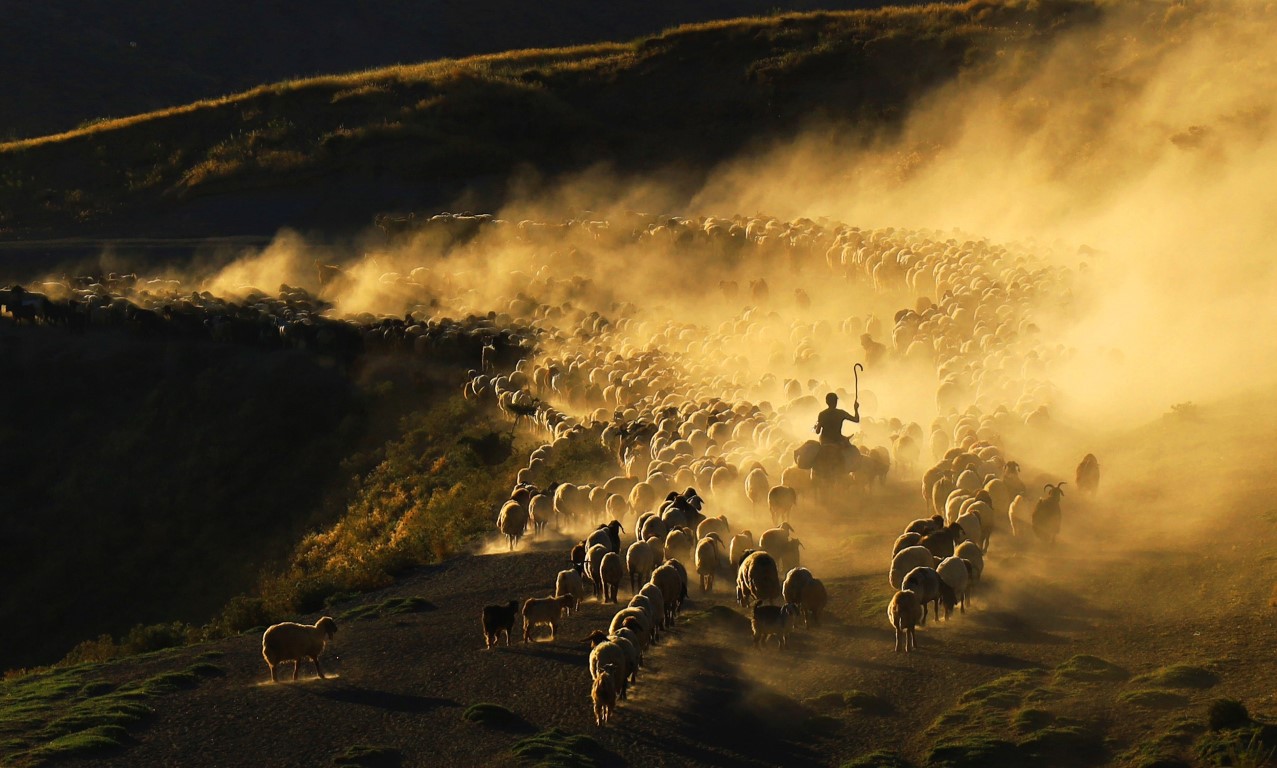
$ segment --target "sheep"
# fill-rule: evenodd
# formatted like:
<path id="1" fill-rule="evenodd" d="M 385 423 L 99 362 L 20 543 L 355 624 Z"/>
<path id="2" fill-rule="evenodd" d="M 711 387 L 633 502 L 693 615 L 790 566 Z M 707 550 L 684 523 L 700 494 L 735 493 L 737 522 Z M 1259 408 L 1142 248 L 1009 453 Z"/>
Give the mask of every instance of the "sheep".
<path id="1" fill-rule="evenodd" d="M 1100 469 L 1096 457 L 1092 454 L 1088 453 L 1076 468 L 1075 482 L 1082 494 L 1089 496 L 1094 496 L 1098 487 Z"/>
<path id="2" fill-rule="evenodd" d="M 624 564 L 620 555 L 614 552 L 607 552 L 601 560 L 598 573 L 602 582 L 603 594 L 603 602 L 609 602 L 616 603 L 618 598 L 619 585 L 624 577 Z"/>
<path id="3" fill-rule="evenodd" d="M 893 546 L 893 557 L 901 551 L 906 548 L 920 545 L 922 535 L 916 532 L 909 532 L 900 535 L 896 540 Z"/>
<path id="4" fill-rule="evenodd" d="M 587 537 L 585 542 L 587 550 L 596 544 L 604 544 L 611 552 L 620 553 L 620 533 L 625 532 L 620 522 L 614 519 L 605 525 L 601 525 Z"/>
<path id="5" fill-rule="evenodd" d="M 744 480 L 745 494 L 755 511 L 770 496 L 769 480 L 767 472 L 763 467 L 756 465 L 749 471 Z"/>
<path id="6" fill-rule="evenodd" d="M 623 626 L 614 633 L 608 636 L 608 639 L 621 645 L 630 655 L 631 666 L 628 677 L 631 682 L 636 682 L 638 670 L 642 665 L 642 650 L 643 644 L 639 635 L 636 631 L 627 626 Z"/>
<path id="7" fill-rule="evenodd" d="M 698 541 L 694 555 L 695 568 L 700 578 L 700 585 L 703 592 L 712 592 L 715 576 L 720 566 L 720 550 L 722 543 L 717 533 L 711 532 Z"/>
<path id="8" fill-rule="evenodd" d="M 789 541 L 794 530 L 790 524 L 786 522 L 777 527 L 772 528 L 763 532 L 759 539 L 759 545 L 762 550 L 766 551 L 774 556 L 783 549 L 782 543 Z"/>
<path id="9" fill-rule="evenodd" d="M 1008 509 L 1008 519 L 1013 537 L 1022 537 L 1027 535 L 1031 528 L 1031 511 L 1029 507 L 1029 498 L 1025 495 L 1021 494 L 1015 496 Z"/>
<path id="10" fill-rule="evenodd" d="M 895 645 L 894 652 L 899 653 L 902 649 L 907 653 L 916 648 L 915 626 L 919 623 L 923 616 L 923 606 L 916 593 L 909 590 L 896 591 L 890 602 L 887 611 L 888 618 L 895 631 Z"/>
<path id="11" fill-rule="evenodd" d="M 557 597 L 529 598 L 522 605 L 523 625 L 523 643 L 531 642 L 531 630 L 536 626 L 548 624 L 551 631 L 549 640 L 554 641 L 557 630 L 557 624 L 565 609 L 570 609 L 575 599 L 571 594 Z"/>
<path id="12" fill-rule="evenodd" d="M 656 563 L 655 554 L 651 545 L 647 541 L 639 540 L 631 544 L 626 553 L 626 566 L 630 576 L 632 592 L 637 594 L 641 585 L 649 579 Z"/>
<path id="13" fill-rule="evenodd" d="M 980 547 L 973 542 L 968 541 L 961 544 L 955 550 L 955 556 L 968 562 L 971 567 L 970 582 L 967 588 L 967 602 L 970 602 L 974 588 L 981 578 L 984 565 L 984 554 Z"/>
<path id="14" fill-rule="evenodd" d="M 965 613 L 966 592 L 970 582 L 971 566 L 968 562 L 956 557 L 950 557 L 943 560 L 935 569 L 941 580 L 942 601 L 944 606 L 944 617 L 947 621 L 955 604 L 960 607 L 961 612 Z"/>
<path id="15" fill-rule="evenodd" d="M 931 567 L 917 567 L 907 574 L 901 585 L 901 590 L 914 592 L 922 606 L 922 616 L 919 623 L 925 625 L 928 612 L 928 604 L 934 604 L 934 611 L 938 621 L 941 595 L 941 581 L 935 569 Z"/>
<path id="16" fill-rule="evenodd" d="M 916 546 L 903 549 L 893 557 L 889 572 L 889 581 L 891 588 L 900 589 L 904 579 L 914 568 L 923 567 L 932 567 L 935 563 L 935 557 L 930 550 L 922 546 Z"/>
<path id="17" fill-rule="evenodd" d="M 600 673 L 610 666 L 620 675 L 627 665 L 627 657 L 623 648 L 618 644 L 607 639 L 607 634 L 599 630 L 596 630 L 583 641 L 593 646 L 588 661 L 591 678 L 597 679 Z M 626 700 L 628 685 L 626 680 L 622 675 L 618 687 L 620 700 Z"/>
<path id="18" fill-rule="evenodd" d="M 325 616 L 316 621 L 314 625 L 306 625 L 293 622 L 285 622 L 273 625 L 264 632 L 262 640 L 262 654 L 270 670 L 272 683 L 277 682 L 277 665 L 284 661 L 294 660 L 293 681 L 297 681 L 301 659 L 309 659 L 314 664 L 318 678 L 326 679 L 318 660 L 319 656 L 331 641 L 337 630 L 337 625 L 331 617 Z"/>
<path id="19" fill-rule="evenodd" d="M 1048 484 L 1043 488 L 1047 495 L 1038 500 L 1032 514 L 1032 524 L 1034 532 L 1038 538 L 1048 544 L 1053 544 L 1060 530 L 1062 517 L 1060 500 L 1063 495 L 1062 486 L 1066 483 L 1062 482 L 1055 485 Z"/>
<path id="20" fill-rule="evenodd" d="M 679 595 L 682 589 L 678 571 L 667 561 L 654 570 L 651 578 L 650 583 L 659 589 L 663 597 L 665 614 L 665 624 L 669 626 L 674 624 L 680 600 Z"/>
<path id="21" fill-rule="evenodd" d="M 497 646 L 501 634 L 505 634 L 506 646 L 510 646 L 510 635 L 516 618 L 520 613 L 518 600 L 511 600 L 506 606 L 493 605 L 485 606 L 482 610 L 482 624 L 487 650 Z"/>
<path id="22" fill-rule="evenodd" d="M 777 638 L 780 650 L 786 649 L 789 633 L 793 629 L 798 613 L 798 607 L 792 604 L 787 603 L 782 606 L 768 606 L 759 604 L 754 606 L 751 615 L 751 626 L 754 646 L 760 649 L 763 642 L 770 637 Z"/>
<path id="23" fill-rule="evenodd" d="M 606 601 L 606 595 L 600 570 L 602 562 L 605 556 L 611 553 L 606 544 L 595 544 L 587 550 L 585 563 L 586 577 L 592 582 L 594 596 L 602 601 Z"/>
<path id="24" fill-rule="evenodd" d="M 778 570 L 775 559 L 764 551 L 754 551 L 747 554 L 743 559 L 737 575 L 737 603 L 743 607 L 749 607 L 751 601 L 759 604 L 780 598 L 782 594 Z"/>
<path id="25" fill-rule="evenodd" d="M 497 521 L 497 529 L 507 537 L 509 552 L 514 550 L 526 529 L 529 517 L 527 509 L 518 502 L 512 499 L 504 503 L 499 513 Z"/>
<path id="26" fill-rule="evenodd" d="M 782 584 L 782 598 L 787 603 L 802 605 L 804 590 L 815 579 L 807 568 L 794 568 L 789 570 Z"/>
<path id="27" fill-rule="evenodd" d="M 701 540 L 711 533 L 715 533 L 720 537 L 727 537 L 730 533 L 730 529 L 726 516 L 722 515 L 714 518 L 707 518 L 699 523 L 696 530 L 696 537 L 697 541 Z"/>
<path id="28" fill-rule="evenodd" d="M 923 536 L 941 530 L 945 525 L 945 520 L 942 514 L 936 514 L 929 518 L 923 518 L 912 521 L 906 528 L 905 533 L 917 533 Z"/>
<path id="29" fill-rule="evenodd" d="M 571 611 L 575 611 L 579 609 L 580 602 L 584 599 L 584 584 L 580 574 L 573 568 L 559 571 L 556 578 L 555 597 L 562 597 L 569 594 L 572 598 Z"/>
<path id="30" fill-rule="evenodd" d="M 975 504 L 959 514 L 954 522 L 963 530 L 964 540 L 975 542 L 979 544 L 985 541 L 983 519 L 976 509 L 987 505 Z"/>
<path id="31" fill-rule="evenodd" d="M 662 629 L 668 627 L 667 618 L 665 614 L 665 598 L 661 589 L 655 584 L 650 581 L 639 590 L 638 596 L 645 597 L 648 601 L 650 605 L 660 618 L 656 625 Z"/>
<path id="32" fill-rule="evenodd" d="M 952 556 L 955 547 L 967 538 L 961 525 L 957 523 L 951 523 L 939 531 L 924 536 L 919 544 L 930 550 L 935 557 L 942 558 Z"/>
<path id="33" fill-rule="evenodd" d="M 734 568 L 739 566 L 740 559 L 746 550 L 755 548 L 751 530 L 745 530 L 732 536 L 728 543 L 729 561 Z"/>
<path id="34" fill-rule="evenodd" d="M 822 581 L 814 578 L 804 587 L 802 592 L 804 617 L 804 626 L 808 627 L 812 625 L 819 626 L 821 614 L 824 610 L 828 602 L 828 593 Z"/>
<path id="35" fill-rule="evenodd" d="M 528 509 L 529 520 L 533 525 L 534 533 L 539 536 L 543 533 L 546 526 L 549 522 L 554 513 L 553 491 L 535 494 L 530 501 Z"/>
<path id="36" fill-rule="evenodd" d="M 626 625 L 627 620 L 631 617 L 637 621 L 639 628 L 637 633 L 642 641 L 644 649 L 654 638 L 656 617 L 650 615 L 646 609 L 638 606 L 630 606 L 620 610 L 614 615 L 609 628 L 609 632 L 614 634 L 617 630 Z"/>
<path id="37" fill-rule="evenodd" d="M 586 574 L 586 560 L 587 548 L 583 540 L 574 545 L 570 551 L 569 556 L 569 560 L 572 564 L 574 569 L 584 577 Z"/>
<path id="38" fill-rule="evenodd" d="M 692 548 L 692 541 L 687 528 L 675 528 L 670 531 L 665 540 L 665 548 L 667 557 L 682 561 L 689 558 Z"/>
<path id="39" fill-rule="evenodd" d="M 608 723 L 615 709 L 617 702 L 617 687 L 613 678 L 614 664 L 607 664 L 593 680 L 591 695 L 596 726 L 601 727 Z"/>

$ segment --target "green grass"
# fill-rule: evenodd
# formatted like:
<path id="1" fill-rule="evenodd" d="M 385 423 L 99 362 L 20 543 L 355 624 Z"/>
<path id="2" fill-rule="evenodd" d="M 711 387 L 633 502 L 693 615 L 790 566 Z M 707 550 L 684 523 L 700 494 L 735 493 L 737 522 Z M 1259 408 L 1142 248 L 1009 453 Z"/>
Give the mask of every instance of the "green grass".
<path id="1" fill-rule="evenodd" d="M 557 728 L 552 728 L 516 742 L 512 749 L 513 754 L 523 761 L 542 768 L 592 768 L 599 765 L 598 757 L 602 752 L 600 745 L 590 737 L 572 734 Z"/>
<path id="2" fill-rule="evenodd" d="M 842 764 L 841 768 L 913 768 L 912 764 L 903 758 L 895 751 L 881 749 L 861 756 L 851 761 Z"/>
<path id="3" fill-rule="evenodd" d="M 1159 689 L 1136 689 L 1121 693 L 1117 698 L 1120 702 L 1144 709 L 1172 709 L 1184 707 L 1189 704 L 1189 699 L 1181 694 Z"/>
<path id="4" fill-rule="evenodd" d="M 1070 680 L 1088 682 L 1119 682 L 1128 679 L 1130 675 L 1128 671 L 1114 664 L 1096 656 L 1088 655 L 1075 655 L 1056 667 L 1057 678 L 1065 678 Z"/>
<path id="5" fill-rule="evenodd" d="M 1176 664 L 1158 670 L 1154 672 L 1136 677 L 1133 682 L 1152 687 L 1182 689 L 1194 689 L 1203 690 L 1215 686 L 1219 681 L 1218 676 L 1213 672 L 1203 667 L 1184 664 Z"/>
<path id="6" fill-rule="evenodd" d="M 506 728 L 526 725 L 526 721 L 516 713 L 504 706 L 486 702 L 473 704 L 463 712 L 462 719 L 468 722 Z"/>
<path id="7" fill-rule="evenodd" d="M 434 610 L 436 606 L 424 598 L 412 596 L 391 598 L 380 603 L 364 605 L 345 612 L 339 618 L 344 621 L 367 620 L 411 613 L 416 613 Z"/>
<path id="8" fill-rule="evenodd" d="M 102 668 L 93 664 L 30 674 L 0 683 L 0 764 L 22 768 L 68 757 L 88 757 L 127 747 L 132 742 L 128 732 L 153 717 L 159 698 L 195 687 L 204 679 L 226 673 L 207 661 L 198 662 L 185 670 L 160 673 L 144 679 L 116 684 L 99 677 Z"/>
<path id="9" fill-rule="evenodd" d="M 354 745 L 346 749 L 334 758 L 334 768 L 397 768 L 403 764 L 403 756 L 400 750 L 391 747 L 358 745 Z"/>

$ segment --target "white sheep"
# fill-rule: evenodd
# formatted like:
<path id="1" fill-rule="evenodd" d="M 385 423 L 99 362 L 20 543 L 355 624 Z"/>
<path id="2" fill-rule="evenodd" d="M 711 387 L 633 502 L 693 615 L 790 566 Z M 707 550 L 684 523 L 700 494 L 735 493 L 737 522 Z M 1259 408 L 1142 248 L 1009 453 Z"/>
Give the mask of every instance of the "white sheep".
<path id="1" fill-rule="evenodd" d="M 624 576 L 624 564 L 621 556 L 614 552 L 607 552 L 601 559 L 598 570 L 603 590 L 603 602 L 609 602 L 616 603 L 618 598 L 619 586 Z"/>
<path id="2" fill-rule="evenodd" d="M 942 601 L 944 606 L 944 618 L 948 620 L 955 605 L 960 606 L 961 611 L 965 612 L 966 591 L 970 583 L 971 565 L 959 557 L 950 557 L 943 560 L 935 569 L 941 580 Z"/>
<path id="3" fill-rule="evenodd" d="M 696 531 L 696 539 L 699 541 L 711 533 L 717 533 L 720 538 L 729 536 L 730 532 L 730 527 L 727 519 L 725 515 L 721 515 L 717 517 L 707 518 L 699 522 Z"/>
<path id="4" fill-rule="evenodd" d="M 667 617 L 665 611 L 665 598 L 661 589 L 655 584 L 650 581 L 639 590 L 638 595 L 647 599 L 649 604 L 660 619 L 656 624 L 662 629 L 667 628 Z"/>
<path id="5" fill-rule="evenodd" d="M 1012 536 L 1017 538 L 1026 536 L 1032 531 L 1032 504 L 1027 495 L 1020 494 L 1015 496 L 1008 508 L 1008 520 Z"/>
<path id="6" fill-rule="evenodd" d="M 606 593 L 603 587 L 603 579 L 600 570 L 604 557 L 611 552 L 606 544 L 594 544 L 587 549 L 585 563 L 585 576 L 592 582 L 594 595 L 601 601 L 606 601 Z"/>
<path id="7" fill-rule="evenodd" d="M 318 658 L 336 633 L 337 625 L 331 617 L 325 616 L 316 621 L 314 625 L 306 625 L 293 622 L 285 622 L 273 625 L 264 632 L 262 642 L 262 654 L 270 669 L 272 682 L 277 682 L 277 664 L 290 660 L 294 661 L 293 681 L 297 680 L 301 659 L 310 659 L 314 665 L 319 679 L 325 679 Z"/>
<path id="8" fill-rule="evenodd" d="M 641 585 L 649 579 L 656 563 L 655 554 L 650 544 L 642 539 L 631 544 L 626 553 L 626 566 L 630 576 L 632 592 L 637 593 Z"/>
<path id="9" fill-rule="evenodd" d="M 900 589 L 904 579 L 914 568 L 923 567 L 932 567 L 935 563 L 935 557 L 928 548 L 919 545 L 905 548 L 896 554 L 893 558 L 889 572 L 889 582 L 893 589 Z"/>
<path id="10" fill-rule="evenodd" d="M 619 644 L 606 640 L 606 634 L 601 631 L 597 630 L 585 639 L 593 646 L 589 658 L 589 670 L 592 678 L 597 679 L 599 674 L 611 666 L 615 673 L 620 678 L 618 687 L 619 699 L 626 699 L 628 685 L 623 675 L 627 662 L 627 657 L 623 648 Z"/>
<path id="11" fill-rule="evenodd" d="M 889 620 L 895 631 L 895 652 L 899 653 L 902 649 L 907 653 L 916 648 L 915 626 L 919 623 L 922 618 L 924 609 L 916 593 L 906 590 L 896 592 L 889 604 L 887 613 Z"/>
<path id="12" fill-rule="evenodd" d="M 737 603 L 743 607 L 747 607 L 751 604 L 781 599 L 781 584 L 775 559 L 764 551 L 752 551 L 744 557 L 737 574 Z"/>
<path id="13" fill-rule="evenodd" d="M 514 499 L 505 502 L 499 512 L 497 523 L 498 530 L 507 537 L 509 551 L 514 550 L 526 529 L 529 518 L 527 509 Z"/>
<path id="14" fill-rule="evenodd" d="M 804 589 L 815 579 L 807 568 L 794 568 L 787 573 L 782 586 L 782 597 L 786 603 L 792 603 L 802 606 Z"/>
<path id="15" fill-rule="evenodd" d="M 973 542 L 968 541 L 961 544 L 955 550 L 955 556 L 967 561 L 970 566 L 970 582 L 967 588 L 967 603 L 971 602 L 971 598 L 975 585 L 980 581 L 984 566 L 984 555 L 980 547 Z"/>
<path id="16" fill-rule="evenodd" d="M 569 594 L 572 598 L 571 611 L 575 611 L 579 609 L 580 602 L 585 598 L 584 584 L 580 574 L 574 569 L 567 569 L 559 572 L 556 577 L 555 597 L 562 597 Z"/>
<path id="17" fill-rule="evenodd" d="M 700 539 L 697 544 L 694 555 L 695 570 L 700 578 L 700 585 L 703 592 L 712 592 L 715 576 L 720 566 L 720 550 L 722 543 L 717 532 L 711 532 Z"/>
<path id="18" fill-rule="evenodd" d="M 693 543 L 687 528 L 674 528 L 668 533 L 665 542 L 666 557 L 682 561 L 690 558 Z"/>
<path id="19" fill-rule="evenodd" d="M 745 530 L 732 536 L 729 545 L 729 559 L 733 568 L 738 568 L 746 550 L 757 548 L 750 530 Z"/>
<path id="20" fill-rule="evenodd" d="M 933 605 L 937 621 L 939 617 L 939 604 L 941 597 L 941 581 L 938 574 L 934 568 L 928 566 L 915 568 L 907 574 L 901 585 L 902 591 L 910 591 L 916 594 L 922 607 L 922 616 L 919 623 L 925 625 L 928 612 L 928 607 Z"/>
<path id="21" fill-rule="evenodd" d="M 680 602 L 679 595 L 683 588 L 678 572 L 669 560 L 654 570 L 650 581 L 660 592 L 664 600 L 665 622 L 666 626 L 672 626 L 675 622 L 676 616 Z"/>

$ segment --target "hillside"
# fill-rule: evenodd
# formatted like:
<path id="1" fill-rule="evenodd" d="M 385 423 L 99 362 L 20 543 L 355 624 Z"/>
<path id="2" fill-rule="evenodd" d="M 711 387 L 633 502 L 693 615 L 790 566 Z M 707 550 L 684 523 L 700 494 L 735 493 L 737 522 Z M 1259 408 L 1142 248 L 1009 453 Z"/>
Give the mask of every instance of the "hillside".
<path id="1" fill-rule="evenodd" d="M 443 207 L 466 190 L 473 208 L 497 209 L 515 169 L 549 175 L 601 165 L 626 173 L 678 169 L 671 180 L 694 189 L 700 174 L 734 153 L 822 121 L 840 121 L 866 139 L 897 124 L 920 95 L 991 60 L 1010 45 L 1043 39 L 1098 18 L 1095 5 L 1075 2 L 1010 3 L 975 0 L 963 5 L 743 19 L 686 27 L 632 42 L 501 54 L 287 82 L 37 140 L 0 145 L 0 233 L 6 237 L 270 234 L 283 225 L 344 231 L 366 225 L 375 211 Z M 1033 70 L 1031 53 L 1016 74 L 1025 77 Z"/>
<path id="2" fill-rule="evenodd" d="M 127 0 L 106 5 L 88 0 L 58 0 L 36 3 L 0 1 L 6 43 L 0 51 L 0 88 L 7 96 L 0 110 L 0 138 L 8 140 L 61 132 L 87 122 L 142 113 L 236 92 L 265 83 L 444 58 L 456 58 L 518 49 L 555 47 L 634 39 L 680 24 L 781 12 L 857 9 L 882 5 L 872 0 L 708 0 L 701 2 L 598 3 L 569 0 L 532 5 L 504 0 L 459 3 L 446 0 L 393 0 L 372 6 L 347 0 L 308 2 L 186 2 L 179 4 L 142 0 Z"/>

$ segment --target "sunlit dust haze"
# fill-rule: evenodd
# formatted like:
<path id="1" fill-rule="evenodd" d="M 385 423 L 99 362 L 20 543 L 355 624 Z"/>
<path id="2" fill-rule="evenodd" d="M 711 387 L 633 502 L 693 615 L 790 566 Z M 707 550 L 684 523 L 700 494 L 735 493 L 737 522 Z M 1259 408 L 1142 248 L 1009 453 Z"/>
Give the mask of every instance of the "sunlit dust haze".
<path id="1" fill-rule="evenodd" d="M 866 143 L 841 126 L 814 124 L 799 137 L 723 164 L 689 197 L 678 174 L 621 178 L 601 167 L 559 180 L 516 179 L 512 203 L 488 217 L 415 215 L 389 237 L 368 234 L 359 245 L 335 247 L 283 231 L 268 248 L 185 280 L 188 287 L 241 297 L 303 287 L 331 305 L 325 312 L 368 322 L 404 318 L 407 323 L 488 316 L 497 328 L 532 327 L 537 348 L 526 370 L 544 373 L 540 396 L 579 422 L 625 412 L 648 418 L 680 403 L 713 399 L 759 407 L 722 450 L 741 468 L 758 461 L 776 482 L 796 446 L 809 439 L 825 392 L 839 391 L 847 408 L 857 393 L 852 365 L 866 363 L 859 385 L 864 446 L 887 446 L 914 423 L 922 453 L 912 463 L 896 455 L 896 477 L 914 477 L 964 435 L 997 440 L 1025 459 L 1027 481 L 1069 479 L 1078 460 L 1102 439 L 1152 422 L 1182 403 L 1209 403 L 1261 389 L 1277 379 L 1270 329 L 1277 328 L 1277 140 L 1277 16 L 1270 6 L 1244 3 L 1112 3 L 1098 22 L 1053 38 L 1048 48 L 1005 48 L 989 64 L 926 96 L 894 132 Z M 1164 468 L 1152 459 L 1117 470 L 1151 483 Z M 987 422 L 962 424 L 974 405 Z"/>

